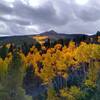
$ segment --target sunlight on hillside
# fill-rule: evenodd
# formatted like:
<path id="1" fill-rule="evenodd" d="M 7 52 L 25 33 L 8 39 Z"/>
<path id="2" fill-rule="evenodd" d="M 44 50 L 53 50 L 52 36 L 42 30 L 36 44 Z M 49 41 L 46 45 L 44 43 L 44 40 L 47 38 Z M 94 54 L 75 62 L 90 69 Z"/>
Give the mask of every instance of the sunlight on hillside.
<path id="1" fill-rule="evenodd" d="M 41 36 L 37 35 L 39 36 L 33 36 L 33 39 L 36 39 L 41 45 L 46 41 L 44 40 L 48 39 L 48 36 Z"/>

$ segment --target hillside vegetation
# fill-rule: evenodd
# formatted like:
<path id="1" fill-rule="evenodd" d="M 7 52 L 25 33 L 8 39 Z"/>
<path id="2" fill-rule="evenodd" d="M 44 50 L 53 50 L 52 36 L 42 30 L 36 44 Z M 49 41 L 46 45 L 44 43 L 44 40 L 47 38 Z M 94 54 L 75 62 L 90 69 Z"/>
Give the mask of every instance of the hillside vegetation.
<path id="1" fill-rule="evenodd" d="M 69 45 L 56 44 L 54 47 L 31 45 L 31 47 L 25 44 L 20 48 L 18 48 L 12 44 L 7 45 L 3 45 L 0 49 L 0 100 L 99 100 L 100 95 L 100 77 L 99 79 L 100 73 L 100 45 L 96 44 L 88 44 L 84 42 L 81 42 L 79 46 L 75 46 L 75 42 L 71 41 L 70 41 Z"/>

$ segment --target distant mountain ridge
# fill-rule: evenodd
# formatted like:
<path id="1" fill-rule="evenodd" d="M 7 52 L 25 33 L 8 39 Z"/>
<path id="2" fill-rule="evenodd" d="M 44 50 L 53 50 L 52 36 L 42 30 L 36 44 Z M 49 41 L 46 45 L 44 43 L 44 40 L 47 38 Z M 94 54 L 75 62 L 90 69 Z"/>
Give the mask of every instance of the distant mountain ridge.
<path id="1" fill-rule="evenodd" d="M 31 35 L 26 35 L 16 36 L 12 36 L 0 37 L 0 44 L 8 43 L 12 43 L 19 44 L 25 42 L 30 43 L 28 44 L 32 43 L 35 44 L 37 40 L 35 40 L 37 39 L 33 37 L 38 37 L 36 36 L 40 37 L 44 38 L 42 37 L 47 37 L 52 41 L 54 41 L 60 39 L 67 39 L 74 40 L 72 39 L 84 36 L 89 37 L 88 35 L 84 34 L 72 34 L 58 33 L 53 30 L 49 30 L 51 31 L 47 31 L 39 34 Z M 98 33 L 99 34 L 100 36 L 100 33 Z"/>
<path id="2" fill-rule="evenodd" d="M 78 37 L 85 36 L 89 36 L 85 34 L 68 34 L 62 33 L 58 33 L 53 30 L 51 30 L 49 31 L 38 34 L 41 36 L 47 36 L 52 40 L 65 39 L 63 38 L 68 39 L 72 39 Z"/>
<path id="3" fill-rule="evenodd" d="M 55 35 L 60 34 L 54 31 L 55 30 L 51 30 L 49 31 L 45 31 L 47 32 L 40 33 L 40 35 Z"/>

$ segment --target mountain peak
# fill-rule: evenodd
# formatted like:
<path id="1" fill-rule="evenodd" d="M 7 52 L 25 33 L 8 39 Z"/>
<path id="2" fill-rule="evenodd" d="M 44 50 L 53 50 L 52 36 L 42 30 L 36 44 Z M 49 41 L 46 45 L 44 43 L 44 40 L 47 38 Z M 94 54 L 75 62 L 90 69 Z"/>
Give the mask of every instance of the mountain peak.
<path id="1" fill-rule="evenodd" d="M 57 35 L 58 33 L 53 30 L 48 31 L 41 34 L 43 35 Z"/>
<path id="2" fill-rule="evenodd" d="M 56 33 L 56 34 L 58 33 L 53 30 L 49 30 L 51 31 L 47 31 L 51 33 Z"/>

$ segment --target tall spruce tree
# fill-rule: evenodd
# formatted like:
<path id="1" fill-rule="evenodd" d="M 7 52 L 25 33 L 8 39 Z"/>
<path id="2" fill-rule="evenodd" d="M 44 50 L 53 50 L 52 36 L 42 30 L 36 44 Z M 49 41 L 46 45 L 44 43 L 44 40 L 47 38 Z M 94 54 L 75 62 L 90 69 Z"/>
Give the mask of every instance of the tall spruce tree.
<path id="1" fill-rule="evenodd" d="M 12 60 L 9 65 L 8 72 L 8 73 L 5 80 L 4 84 L 4 88 L 3 88 L 1 93 L 3 94 L 0 94 L 0 100 L 25 100 L 24 93 L 23 89 L 22 88 L 23 71 L 23 68 L 21 59 L 17 51 L 16 50 L 13 54 Z"/>
<path id="2" fill-rule="evenodd" d="M 0 57 L 4 60 L 7 55 L 8 51 L 8 48 L 6 47 L 6 43 L 5 46 L 4 44 L 0 50 Z"/>

